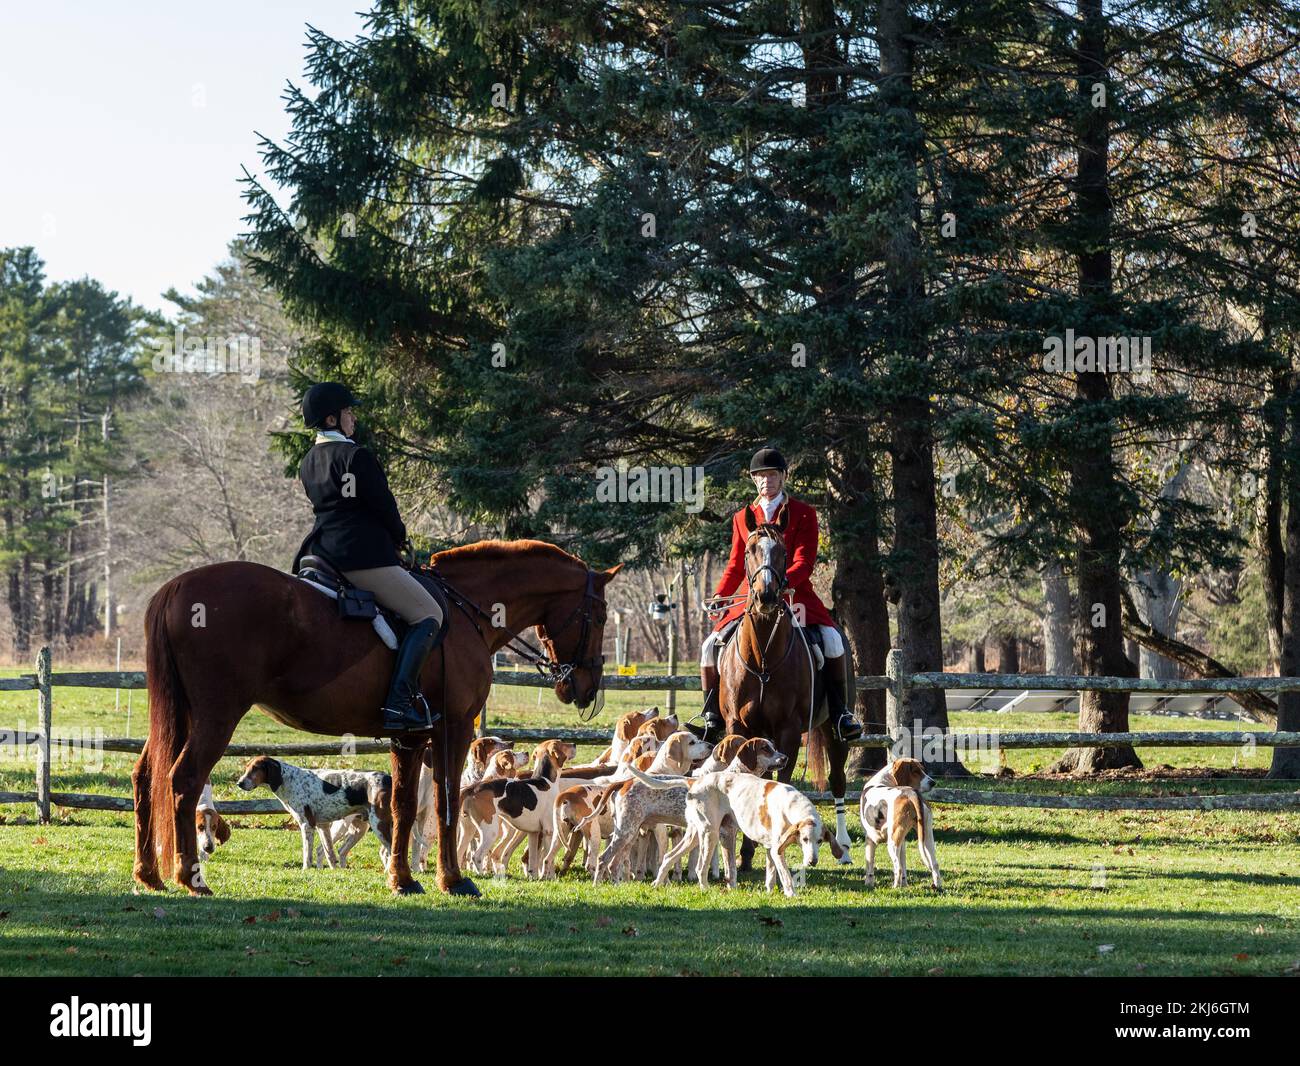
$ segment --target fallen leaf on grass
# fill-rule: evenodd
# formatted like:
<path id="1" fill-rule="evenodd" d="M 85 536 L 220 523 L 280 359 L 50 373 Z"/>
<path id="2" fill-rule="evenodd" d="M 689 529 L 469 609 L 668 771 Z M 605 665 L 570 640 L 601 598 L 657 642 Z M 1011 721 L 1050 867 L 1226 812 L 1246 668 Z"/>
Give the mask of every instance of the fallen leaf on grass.
<path id="1" fill-rule="evenodd" d="M 390 961 L 392 965 L 400 967 L 405 965 L 409 958 L 409 956 L 401 955 L 393 957 Z"/>
<path id="2" fill-rule="evenodd" d="M 625 936 L 638 937 L 638 931 L 634 925 L 630 925 L 623 928 L 622 932 Z"/>
<path id="3" fill-rule="evenodd" d="M 612 923 L 612 919 L 607 916 L 600 916 L 595 921 L 595 925 L 599 928 L 607 927 Z"/>
<path id="4" fill-rule="evenodd" d="M 763 924 L 770 927 L 782 927 L 784 924 L 782 919 L 773 916 L 763 915 L 759 915 L 758 920 Z"/>
<path id="5" fill-rule="evenodd" d="M 312 965 L 312 960 L 296 959 L 292 959 L 288 961 L 295 966 L 304 967 Z"/>
<path id="6" fill-rule="evenodd" d="M 1104 954 L 1112 952 L 1115 946 L 1112 944 L 1100 944 L 1097 949 L 1099 954 Z"/>
<path id="7" fill-rule="evenodd" d="M 257 920 L 256 916 L 252 915 L 247 915 L 242 920 L 243 924 L 255 924 Z"/>
<path id="8" fill-rule="evenodd" d="M 1236 961 L 1241 962 L 1247 961 L 1250 957 L 1249 953 L 1241 952 L 1233 955 L 1233 959 Z"/>
<path id="9" fill-rule="evenodd" d="M 166 911 L 161 907 L 157 907 L 153 909 L 153 914 L 156 919 L 163 919 L 166 915 Z"/>
<path id="10" fill-rule="evenodd" d="M 934 976 L 940 976 L 944 974 L 944 969 L 941 967 L 935 967 L 927 971 L 927 975 Z"/>

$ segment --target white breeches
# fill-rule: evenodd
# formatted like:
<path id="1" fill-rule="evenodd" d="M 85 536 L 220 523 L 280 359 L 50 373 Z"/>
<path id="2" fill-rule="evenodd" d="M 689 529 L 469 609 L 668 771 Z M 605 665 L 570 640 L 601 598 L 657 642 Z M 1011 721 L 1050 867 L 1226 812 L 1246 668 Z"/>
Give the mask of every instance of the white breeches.
<path id="1" fill-rule="evenodd" d="M 822 625 L 817 627 L 820 631 L 823 644 L 823 654 L 826 659 L 833 659 L 841 657 L 844 653 L 844 645 L 839 633 L 834 627 Z M 716 661 L 719 633 L 715 631 L 710 633 L 705 639 L 701 647 L 700 666 L 716 666 Z"/>

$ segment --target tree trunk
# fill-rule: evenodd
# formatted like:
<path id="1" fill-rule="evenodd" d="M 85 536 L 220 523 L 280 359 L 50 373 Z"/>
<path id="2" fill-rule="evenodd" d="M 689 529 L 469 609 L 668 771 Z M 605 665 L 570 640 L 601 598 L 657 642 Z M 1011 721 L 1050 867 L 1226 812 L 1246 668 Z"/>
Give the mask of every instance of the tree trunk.
<path id="1" fill-rule="evenodd" d="M 1080 372 L 1075 377 L 1076 404 L 1082 417 L 1070 457 L 1071 507 L 1079 536 L 1078 558 L 1080 667 L 1088 675 L 1132 676 L 1135 671 L 1124 651 L 1121 605 L 1121 541 L 1124 518 L 1116 482 L 1113 434 L 1110 419 L 1099 412 L 1113 397 L 1108 373 Z M 1106 64 L 1106 19 L 1102 0 L 1079 0 L 1078 74 L 1079 123 L 1076 207 L 1080 234 L 1086 234 L 1086 244 L 1077 257 L 1079 295 L 1087 316 L 1087 336 L 1104 330 L 1113 292 L 1113 267 L 1110 254 L 1111 206 L 1108 179 L 1109 122 L 1107 108 L 1092 106 L 1093 85 L 1109 82 Z M 1087 691 L 1080 694 L 1079 730 L 1098 733 L 1128 731 L 1128 693 Z M 1107 748 L 1070 748 L 1052 768 L 1058 772 L 1082 772 L 1143 765 L 1130 744 Z"/>
<path id="2" fill-rule="evenodd" d="M 883 675 L 890 644 L 890 631 L 879 545 L 879 515 L 874 473 L 869 455 L 842 456 L 848 466 L 842 478 L 842 490 L 833 492 L 831 538 L 836 550 L 836 567 L 832 585 L 833 609 L 848 638 L 857 674 Z M 854 709 L 869 733 L 886 732 L 884 690 L 858 690 Z M 883 748 L 853 748 L 848 767 L 850 775 L 868 776 L 884 765 L 886 754 Z"/>
<path id="3" fill-rule="evenodd" d="M 1045 674 L 1070 675 L 1075 673 L 1073 638 L 1071 623 L 1071 600 L 1069 582 L 1059 564 L 1052 561 L 1040 572 L 1040 581 L 1045 603 L 1041 624 L 1044 655 L 1044 670 Z"/>
<path id="4" fill-rule="evenodd" d="M 971 643 L 971 672 L 978 673 L 982 673 L 987 672 L 986 667 L 986 657 L 985 653 L 986 647 L 984 638 Z"/>
<path id="5" fill-rule="evenodd" d="M 1297 460 L 1300 449 L 1300 405 L 1294 391 L 1298 381 L 1292 377 L 1286 419 L 1288 426 L 1284 487 L 1286 506 L 1283 576 L 1284 580 L 1281 645 L 1281 676 L 1300 676 L 1300 465 Z M 1268 777 L 1291 779 L 1300 778 L 1300 748 L 1275 747 Z M 1292 731 L 1300 729 L 1300 692 L 1283 692 L 1278 697 L 1277 731 Z"/>
<path id="6" fill-rule="evenodd" d="M 912 22 L 906 0 L 882 0 L 877 9 L 881 113 L 900 126 L 896 149 L 901 157 L 892 230 L 885 244 L 884 267 L 893 354 L 906 381 L 890 412 L 890 448 L 893 475 L 895 536 L 891 564 L 898 586 L 898 640 L 902 671 L 908 673 L 942 671 L 942 651 L 933 429 L 926 336 L 918 317 L 925 294 L 919 224 L 917 145 L 920 141 L 913 86 Z M 900 711 L 903 724 L 915 737 L 919 729 L 949 731 L 944 691 L 908 688 Z M 933 772 L 947 777 L 969 774 L 958 760 L 945 758 L 930 765 Z"/>
<path id="7" fill-rule="evenodd" d="M 1015 634 L 1002 634 L 998 636 L 999 673 L 1020 673 L 1019 641 Z"/>
<path id="8" fill-rule="evenodd" d="M 111 638 L 114 626 L 114 611 L 115 605 L 113 584 L 112 531 L 110 501 L 110 478 L 106 472 L 103 476 L 102 503 L 104 541 L 103 547 L 104 555 L 103 569 L 104 638 L 107 643 Z M 106 410 L 102 417 L 102 436 L 106 446 L 108 441 L 110 412 Z"/>
<path id="9" fill-rule="evenodd" d="M 1283 480 L 1286 464 L 1287 399 L 1290 388 L 1290 371 L 1279 367 L 1270 374 L 1270 396 L 1262 411 L 1265 422 L 1265 473 L 1256 504 L 1256 546 L 1260 554 L 1267 619 L 1267 628 L 1272 671 L 1280 672 L 1283 645 L 1286 556 L 1282 541 L 1281 517 L 1284 488 Z M 1295 477 L 1291 474 L 1287 479 L 1287 490 Z M 1277 754 L 1285 749 L 1275 749 L 1275 764 Z"/>

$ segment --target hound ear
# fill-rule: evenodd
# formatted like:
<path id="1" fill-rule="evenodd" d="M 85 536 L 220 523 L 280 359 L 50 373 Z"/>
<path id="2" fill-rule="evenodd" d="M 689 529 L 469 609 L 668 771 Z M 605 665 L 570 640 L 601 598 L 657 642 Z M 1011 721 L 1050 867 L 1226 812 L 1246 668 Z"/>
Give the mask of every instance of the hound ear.
<path id="1" fill-rule="evenodd" d="M 218 843 L 223 844 L 229 841 L 231 834 L 229 826 L 220 815 L 214 812 L 215 827 L 215 831 Z"/>
<path id="2" fill-rule="evenodd" d="M 744 525 L 748 532 L 753 533 L 756 527 L 752 507 L 746 506 L 744 510 Z"/>
<path id="3" fill-rule="evenodd" d="M 775 519 L 775 524 L 780 531 L 784 533 L 787 527 L 788 521 L 788 500 L 781 504 Z"/>

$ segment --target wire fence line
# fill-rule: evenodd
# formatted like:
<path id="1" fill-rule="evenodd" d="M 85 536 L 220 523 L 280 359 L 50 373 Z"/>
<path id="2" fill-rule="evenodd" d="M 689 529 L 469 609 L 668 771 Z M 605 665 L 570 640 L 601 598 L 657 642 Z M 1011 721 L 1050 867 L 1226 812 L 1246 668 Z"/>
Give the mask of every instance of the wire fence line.
<path id="1" fill-rule="evenodd" d="M 1190 693 L 1273 692 L 1300 691 L 1300 677 L 1156 679 L 1054 675 L 931 672 L 904 674 L 898 651 L 890 651 L 886 674 L 856 677 L 858 689 L 886 690 L 887 733 L 865 734 L 853 746 L 891 749 L 909 734 L 902 717 L 908 689 L 969 689 L 1014 688 L 1030 691 L 1055 690 Z M 36 732 L 0 729 L 0 747 L 36 748 L 35 791 L 0 791 L 0 804 L 34 804 L 41 823 L 50 821 L 52 807 L 131 812 L 131 797 L 53 791 L 51 775 L 53 735 L 53 691 L 55 687 L 146 689 L 144 671 L 82 671 L 53 673 L 51 650 L 43 646 L 37 656 L 34 673 L 0 679 L 0 691 L 37 691 L 39 723 Z M 1119 745 L 1185 747 L 1300 746 L 1300 731 L 1155 731 L 1108 733 L 980 730 L 950 730 L 942 735 L 946 748 L 958 755 L 989 750 Z M 1300 808 L 1300 791 L 1182 796 L 1078 796 L 938 787 L 927 794 L 930 800 L 941 803 L 1079 810 L 1283 810 Z M 256 754 L 321 756 L 385 753 L 390 749 L 386 739 L 345 738 L 342 747 L 339 741 L 230 745 L 222 757 L 248 757 Z M 612 738 L 609 730 L 528 727 L 493 729 L 493 735 L 516 741 L 564 740 L 602 745 Z M 699 675 L 617 675 L 603 679 L 607 689 L 653 692 L 698 688 Z M 221 801 L 217 808 L 229 814 L 277 814 L 284 810 L 275 800 Z M 550 682 L 531 671 L 495 670 L 494 684 L 546 688 Z M 140 754 L 144 738 L 95 738 L 96 750 Z M 810 799 L 830 800 L 830 792 L 809 792 Z"/>

